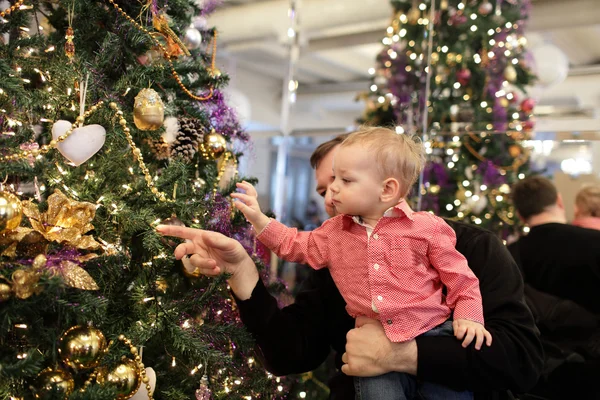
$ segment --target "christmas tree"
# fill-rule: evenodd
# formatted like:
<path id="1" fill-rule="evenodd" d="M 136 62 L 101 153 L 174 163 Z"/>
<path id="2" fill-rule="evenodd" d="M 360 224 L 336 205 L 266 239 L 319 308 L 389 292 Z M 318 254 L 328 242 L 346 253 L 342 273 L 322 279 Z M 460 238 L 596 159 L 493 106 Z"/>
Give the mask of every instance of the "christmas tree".
<path id="1" fill-rule="evenodd" d="M 202 9 L 193 0 L 74 0 L 56 1 L 16 0 L 0 11 L 0 80 L 0 171 L 3 182 L 0 198 L 0 392 L 2 399 L 146 399 L 273 398 L 286 391 L 279 379 L 268 375 L 252 356 L 252 341 L 235 314 L 235 304 L 227 289 L 224 276 L 213 280 L 197 276 L 189 264 L 174 261 L 173 250 L 178 243 L 158 235 L 153 228 L 160 222 L 215 230 L 240 240 L 259 265 L 264 256 L 257 247 L 243 218 L 234 213 L 228 196 L 237 182 L 237 161 L 248 140 L 222 92 L 229 79 L 216 68 L 217 30 L 207 26 L 205 16 L 215 7 L 215 1 L 205 1 Z"/>
<path id="2" fill-rule="evenodd" d="M 530 7 L 530 0 L 423 0 L 393 0 L 394 15 L 383 40 L 384 48 L 378 56 L 376 67 L 371 70 L 372 82 L 369 91 L 362 94 L 367 106 L 361 122 L 377 125 L 394 125 L 399 133 L 406 132 L 423 136 L 429 160 L 423 175 L 423 185 L 415 190 L 415 202 L 441 216 L 473 223 L 492 230 L 505 237 L 518 230 L 517 218 L 508 198 L 511 184 L 527 175 L 529 151 L 522 144 L 533 128 L 533 100 L 526 97 L 526 89 L 534 80 L 523 34 Z"/>

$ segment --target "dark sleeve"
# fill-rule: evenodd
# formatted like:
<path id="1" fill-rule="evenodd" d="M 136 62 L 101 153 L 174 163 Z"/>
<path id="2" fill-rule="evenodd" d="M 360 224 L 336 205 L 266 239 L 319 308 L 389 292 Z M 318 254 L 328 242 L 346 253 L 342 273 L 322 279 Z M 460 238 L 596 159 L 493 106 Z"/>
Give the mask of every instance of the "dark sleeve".
<path id="1" fill-rule="evenodd" d="M 467 259 L 470 267 L 480 280 L 480 284 L 486 329 L 491 333 L 493 340 L 491 348 L 484 344 L 481 350 L 475 350 L 473 344 L 466 349 L 462 348 L 460 341 L 453 337 L 418 337 L 418 376 L 424 380 L 441 384 L 460 389 L 468 389 L 475 392 L 510 390 L 516 393 L 521 393 L 533 387 L 541 372 L 543 364 L 543 352 L 538 330 L 535 326 L 532 315 L 523 298 L 523 281 L 517 266 L 505 246 L 489 232 L 481 231 L 459 249 Z"/>
<path id="2" fill-rule="evenodd" d="M 297 295 L 295 303 L 280 309 L 275 298 L 269 294 L 262 281 L 259 281 L 253 291 L 250 299 L 242 301 L 236 298 L 241 318 L 243 322 L 256 341 L 258 355 L 262 360 L 266 369 L 275 375 L 283 375 L 306 372 L 315 369 L 325 360 L 330 351 L 330 342 L 327 336 L 327 325 L 326 320 L 327 304 L 326 293 L 322 288 L 317 273 L 313 273 L 308 280 L 304 283 L 303 288 Z"/>

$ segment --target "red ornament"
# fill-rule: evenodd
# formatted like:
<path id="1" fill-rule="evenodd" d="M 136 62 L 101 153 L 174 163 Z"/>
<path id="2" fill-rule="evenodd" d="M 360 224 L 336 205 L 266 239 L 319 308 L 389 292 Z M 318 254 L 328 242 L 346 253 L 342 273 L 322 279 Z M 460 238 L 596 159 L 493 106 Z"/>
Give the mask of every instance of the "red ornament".
<path id="1" fill-rule="evenodd" d="M 532 111 L 534 111 L 533 110 L 535 106 L 535 100 L 531 98 L 526 98 L 521 104 L 521 110 L 528 113 Z"/>
<path id="2" fill-rule="evenodd" d="M 459 83 L 464 86 L 467 85 L 470 80 L 471 76 L 471 72 L 468 68 L 464 68 L 456 72 L 456 78 Z"/>
<path id="3" fill-rule="evenodd" d="M 530 119 L 522 122 L 522 127 L 525 132 L 529 132 L 529 131 L 533 130 L 534 126 L 535 126 L 535 122 L 533 118 Z"/>

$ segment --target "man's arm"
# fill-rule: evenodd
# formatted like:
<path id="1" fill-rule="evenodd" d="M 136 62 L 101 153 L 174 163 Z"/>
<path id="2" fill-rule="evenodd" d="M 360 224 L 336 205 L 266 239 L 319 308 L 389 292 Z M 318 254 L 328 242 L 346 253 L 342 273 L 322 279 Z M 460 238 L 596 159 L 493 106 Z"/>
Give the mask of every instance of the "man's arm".
<path id="1" fill-rule="evenodd" d="M 543 365 L 543 349 L 530 311 L 526 306 L 523 295 L 523 281 L 516 264 L 503 244 L 493 234 L 479 229 L 475 234 L 470 233 L 461 240 L 460 232 L 457 231 L 458 240 L 457 248 L 467 258 L 469 265 L 480 281 L 480 288 L 483 300 L 485 324 L 494 339 L 491 347 L 484 346 L 481 350 L 475 350 L 473 346 L 463 349 L 459 341 L 451 337 L 420 337 L 416 339 L 418 354 L 418 363 L 417 376 L 426 381 L 439 383 L 460 389 L 465 388 L 473 391 L 508 390 L 523 392 L 529 389 L 536 383 Z M 456 229 L 466 229 L 457 225 Z"/>
<path id="2" fill-rule="evenodd" d="M 343 299 L 339 296 L 327 270 L 320 271 L 311 271 L 309 279 L 304 282 L 294 304 L 280 309 L 275 298 L 269 294 L 263 283 L 259 281 L 254 289 L 250 298 L 242 301 L 236 299 L 242 321 L 255 338 L 260 356 L 267 370 L 276 375 L 307 372 L 316 368 L 325 360 L 331 350 L 333 336 L 343 340 L 346 331 L 353 326 L 353 321 L 345 312 L 339 313 L 344 310 Z M 339 331 L 343 333 L 336 335 L 333 331 Z M 338 347 L 344 346 L 341 342 Z"/>

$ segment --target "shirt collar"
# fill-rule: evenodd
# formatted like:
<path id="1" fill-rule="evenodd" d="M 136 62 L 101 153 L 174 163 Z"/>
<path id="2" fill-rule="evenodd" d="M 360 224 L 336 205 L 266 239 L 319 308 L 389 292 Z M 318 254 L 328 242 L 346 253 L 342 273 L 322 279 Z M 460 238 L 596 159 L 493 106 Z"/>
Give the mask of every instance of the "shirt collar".
<path id="1" fill-rule="evenodd" d="M 400 218 L 404 216 L 408 218 L 412 221 L 414 221 L 413 214 L 414 212 L 407 203 L 406 201 L 402 200 L 399 203 L 385 211 L 383 217 L 396 217 Z M 352 222 L 362 225 L 364 224 L 359 216 L 344 215 L 343 224 L 343 229 L 345 230 L 350 228 Z"/>

